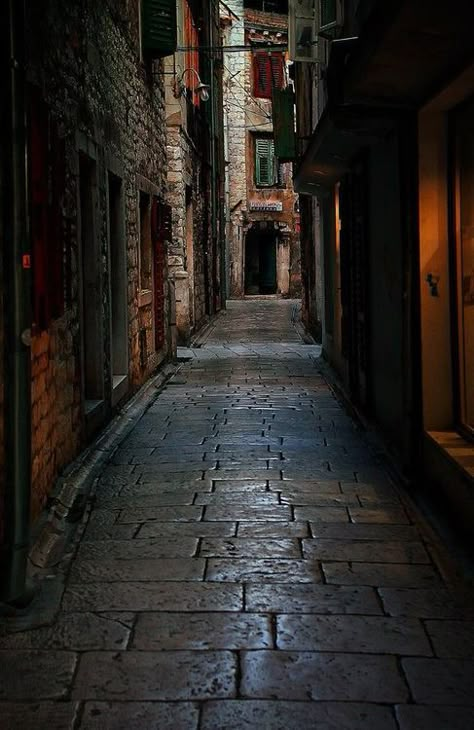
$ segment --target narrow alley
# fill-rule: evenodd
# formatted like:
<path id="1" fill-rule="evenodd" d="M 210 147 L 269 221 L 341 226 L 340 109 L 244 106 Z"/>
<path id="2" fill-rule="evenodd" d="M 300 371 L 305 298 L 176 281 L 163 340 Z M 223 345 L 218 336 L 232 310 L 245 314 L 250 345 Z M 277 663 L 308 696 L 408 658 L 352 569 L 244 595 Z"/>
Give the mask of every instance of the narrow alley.
<path id="1" fill-rule="evenodd" d="M 104 469 L 95 488 L 96 502 L 69 569 L 60 609 L 52 624 L 29 631 L 4 632 L 0 637 L 0 727 L 4 730 L 78 729 L 83 730 L 238 730 L 245 727 L 266 730 L 463 730 L 474 727 L 474 621 L 457 574 L 425 521 L 377 461 L 364 435 L 337 400 L 319 369 L 320 346 L 304 343 L 297 329 L 298 303 L 289 299 L 230 301 L 199 348 L 180 351 L 187 359 L 153 402 Z"/>

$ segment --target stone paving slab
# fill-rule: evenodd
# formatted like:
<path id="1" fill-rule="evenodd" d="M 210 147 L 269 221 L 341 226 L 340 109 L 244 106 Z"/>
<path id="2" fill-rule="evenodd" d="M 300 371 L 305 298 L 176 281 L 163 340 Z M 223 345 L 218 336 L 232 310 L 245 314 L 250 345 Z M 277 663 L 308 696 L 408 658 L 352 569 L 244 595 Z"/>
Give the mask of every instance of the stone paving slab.
<path id="1" fill-rule="evenodd" d="M 84 700 L 115 700 L 119 698 L 133 700 L 201 700 L 215 698 L 236 697 L 236 657 L 230 652 L 200 652 L 178 651 L 170 652 L 132 651 L 125 652 L 88 652 L 81 655 L 73 691 L 73 698 Z"/>
<path id="2" fill-rule="evenodd" d="M 253 582 L 299 583 L 304 582 L 317 583 L 322 581 L 321 571 L 319 565 L 302 560 L 250 558 L 244 559 L 224 559 L 217 558 L 208 560 L 206 575 L 206 581 L 236 582 L 240 583 Z"/>
<path id="3" fill-rule="evenodd" d="M 304 556 L 309 559 L 318 560 L 347 561 L 369 563 L 407 563 L 430 564 L 430 558 L 421 542 L 407 542 L 385 541 L 381 542 L 369 541 L 365 542 L 361 540 L 352 542 L 331 539 L 311 538 L 302 541 Z"/>
<path id="4" fill-rule="evenodd" d="M 251 700 L 224 700 L 205 702 L 203 709 L 201 730 L 372 730 L 398 730 L 390 709 L 376 705 L 356 703 L 306 702 Z"/>
<path id="5" fill-rule="evenodd" d="M 108 559 L 123 560 L 137 560 L 149 558 L 168 558 L 191 557 L 195 555 L 198 543 L 198 539 L 188 536 L 180 537 L 162 537 L 127 540 L 108 540 L 85 542 L 80 545 L 78 552 L 78 560 L 100 561 L 106 555 Z"/>
<path id="6" fill-rule="evenodd" d="M 27 650 L 9 649 L 0 651 L 0 700 L 33 700 L 66 699 L 73 680 L 78 655 L 69 651 L 45 650 Z"/>
<path id="7" fill-rule="evenodd" d="M 133 523 L 138 523 L 156 520 L 168 522 L 177 521 L 175 522 L 197 521 L 202 520 L 203 508 L 199 506 L 178 506 L 180 507 L 166 506 L 158 507 L 154 505 L 147 508 L 138 506 L 123 510 L 116 521 L 120 524 Z"/>
<path id="8" fill-rule="evenodd" d="M 138 616 L 131 647 L 142 650 L 217 650 L 221 649 L 232 650 L 273 648 L 274 642 L 271 619 L 267 616 L 244 614 L 234 615 L 230 613 L 168 613 L 142 613 Z"/>
<path id="9" fill-rule="evenodd" d="M 78 613 L 60 614 L 54 626 L 46 626 L 30 631 L 12 633 L 0 637 L 0 649 L 37 649 L 83 651 L 95 649 L 108 650 L 126 649 L 135 617 L 134 613 L 95 613 L 86 612 Z"/>
<path id="10" fill-rule="evenodd" d="M 363 587 L 350 587 L 330 586 L 301 583 L 297 584 L 262 584 L 254 585 L 250 584 L 246 586 L 245 604 L 248 611 L 255 611 L 275 613 L 318 614 L 353 614 L 375 615 L 383 613 L 375 589 Z"/>
<path id="11" fill-rule="evenodd" d="M 349 616 L 279 615 L 277 619 L 276 629 L 277 633 L 277 648 L 290 651 L 355 652 L 377 654 L 397 654 L 417 656 L 432 656 L 432 650 L 421 622 L 415 619 L 405 619 L 359 616 Z"/>
<path id="12" fill-rule="evenodd" d="M 224 521 L 229 520 L 241 522 L 242 521 L 258 522 L 279 521 L 290 519 L 292 515 L 290 507 L 286 505 L 265 506 L 241 505 L 227 504 L 229 505 L 210 505 L 205 508 L 204 521 Z"/>
<path id="13" fill-rule="evenodd" d="M 408 658 L 402 660 L 402 666 L 415 702 L 422 704 L 429 704 L 434 701 L 441 705 L 464 705 L 474 707 L 474 659 L 438 659 Z"/>
<path id="14" fill-rule="evenodd" d="M 242 653 L 241 664 L 242 677 L 241 684 L 241 693 L 243 697 L 254 699 L 322 700 L 388 703 L 400 703 L 408 700 L 408 691 L 405 683 L 398 670 L 396 657 L 361 654 L 273 651 L 255 651 Z"/>
<path id="15" fill-rule="evenodd" d="M 43 728 L 50 730 L 76 730 L 79 713 L 79 703 L 67 701 L 55 702 L 42 701 L 44 702 L 0 702 L 0 727 L 4 730 L 39 730 Z M 102 726 L 100 730 L 106 727 Z"/>
<path id="16" fill-rule="evenodd" d="M 205 560 L 190 558 L 170 558 L 112 559 L 105 557 L 100 560 L 96 559 L 86 560 L 80 559 L 76 560 L 71 572 L 70 583 L 85 583 L 101 581 L 111 582 L 116 581 L 183 581 L 202 580 L 205 568 Z"/>
<path id="17" fill-rule="evenodd" d="M 235 537 L 237 532 L 237 522 L 219 522 L 184 522 L 180 523 L 164 522 L 149 522 L 142 525 L 135 536 L 140 539 L 159 537 L 180 537 L 184 536 L 193 537 Z"/>
<path id="18" fill-rule="evenodd" d="M 185 702 L 144 702 L 119 701 L 115 702 L 85 702 L 80 729 L 81 730 L 197 730 L 198 726 L 199 711 L 197 703 Z"/>
<path id="19" fill-rule="evenodd" d="M 335 563 L 323 562 L 322 567 L 327 583 L 342 585 L 368 585 L 384 587 L 408 587 L 412 588 L 442 586 L 441 580 L 436 570 L 430 566 L 386 563 L 349 563 L 339 562 Z"/>
<path id="20" fill-rule="evenodd" d="M 275 521 L 267 523 L 257 523 L 241 522 L 238 526 L 237 536 L 240 538 L 300 538 L 309 537 L 309 526 L 307 522 L 288 521 L 278 522 Z"/>
<path id="21" fill-rule="evenodd" d="M 430 620 L 425 622 L 426 630 L 434 648 L 436 656 L 443 658 L 453 658 L 468 659 L 474 656 L 474 621 L 450 621 Z"/>
<path id="22" fill-rule="evenodd" d="M 241 558 L 247 558 L 258 555 L 262 558 L 270 558 L 274 559 L 281 558 L 302 558 L 300 543 L 295 539 L 287 539 L 283 538 L 275 539 L 271 538 L 257 539 L 239 537 L 230 539 L 211 539 L 207 538 L 202 540 L 199 552 L 200 557 L 214 558 L 218 557 Z"/>
<path id="23" fill-rule="evenodd" d="M 442 585 L 435 588 L 421 588 L 417 584 L 411 588 L 398 588 L 380 587 L 379 592 L 385 610 L 389 615 L 398 616 L 418 617 L 426 619 L 459 619 L 469 617 L 474 618 L 474 609 L 472 605 L 461 604 L 453 594 Z"/>
<path id="24" fill-rule="evenodd" d="M 319 522 L 315 523 L 310 522 L 310 526 L 312 537 L 321 539 L 346 540 L 352 543 L 363 541 L 374 541 L 378 542 L 393 541 L 414 541 L 418 540 L 420 536 L 416 526 L 404 526 L 384 524 L 383 525 L 371 524 L 356 524 L 352 523 L 340 524 L 328 524 Z M 373 549 L 377 549 L 375 545 Z"/>
<path id="25" fill-rule="evenodd" d="M 236 492 L 216 492 L 209 494 L 198 494 L 194 500 L 194 504 L 199 505 L 244 505 L 249 504 L 256 507 L 279 504 L 279 499 L 277 494 L 265 492 L 256 493 L 243 490 Z"/>
<path id="26" fill-rule="evenodd" d="M 349 517 L 347 508 L 343 507 L 323 507 L 301 506 L 294 506 L 294 514 L 295 520 L 303 521 L 305 520 L 313 522 L 334 523 L 345 523 L 349 522 Z"/>
<path id="27" fill-rule="evenodd" d="M 213 583 L 183 582 L 130 582 L 104 583 L 72 585 L 66 590 L 63 601 L 63 610 L 70 612 L 85 611 L 192 611 L 241 611 L 243 607 L 243 586 L 236 584 L 217 585 Z"/>

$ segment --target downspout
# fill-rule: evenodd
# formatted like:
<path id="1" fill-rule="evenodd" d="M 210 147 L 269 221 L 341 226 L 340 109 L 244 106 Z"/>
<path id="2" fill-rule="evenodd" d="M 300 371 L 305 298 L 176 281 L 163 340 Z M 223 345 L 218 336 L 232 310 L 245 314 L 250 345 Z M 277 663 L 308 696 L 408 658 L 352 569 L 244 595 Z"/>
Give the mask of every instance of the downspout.
<path id="1" fill-rule="evenodd" d="M 4 250 L 5 270 L 5 451 L 7 455 L 5 469 L 5 543 L 2 547 L 0 558 L 0 600 L 14 604 L 24 604 L 30 600 L 31 594 L 27 587 L 26 575 L 29 546 L 31 470 L 31 358 L 30 350 L 31 326 L 31 292 L 30 249 L 28 223 L 27 155 L 25 86 L 25 0 L 7 0 L 3 8 L 4 47 L 3 65 L 8 112 L 4 116 L 4 169 L 10 185 L 4 186 L 5 204 Z"/>

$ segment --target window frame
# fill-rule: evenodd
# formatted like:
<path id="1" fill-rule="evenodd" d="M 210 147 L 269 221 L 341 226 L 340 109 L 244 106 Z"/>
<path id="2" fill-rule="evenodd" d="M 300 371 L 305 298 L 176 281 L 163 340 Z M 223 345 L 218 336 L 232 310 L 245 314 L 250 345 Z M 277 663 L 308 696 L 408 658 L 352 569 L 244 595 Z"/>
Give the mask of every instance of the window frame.
<path id="1" fill-rule="evenodd" d="M 275 144 L 273 136 L 268 134 L 258 134 L 253 135 L 254 159 L 254 179 L 256 188 L 260 189 L 275 188 L 286 188 L 286 183 L 284 177 L 282 164 L 280 163 L 275 155 Z M 267 156 L 268 160 L 271 161 L 271 166 L 273 169 L 273 176 L 271 182 L 260 182 L 259 177 L 258 150 L 259 142 L 265 142 L 265 141 L 269 143 L 271 151 Z"/>

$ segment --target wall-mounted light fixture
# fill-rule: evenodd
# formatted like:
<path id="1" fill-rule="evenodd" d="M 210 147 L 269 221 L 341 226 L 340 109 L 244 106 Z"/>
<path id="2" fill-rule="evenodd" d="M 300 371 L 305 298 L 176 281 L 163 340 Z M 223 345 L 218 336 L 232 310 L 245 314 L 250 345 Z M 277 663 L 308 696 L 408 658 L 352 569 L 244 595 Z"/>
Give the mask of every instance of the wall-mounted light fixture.
<path id="1" fill-rule="evenodd" d="M 175 78 L 173 85 L 173 92 L 175 97 L 178 98 L 186 93 L 186 86 L 184 83 L 184 77 L 186 73 L 190 72 L 194 74 L 197 80 L 197 85 L 192 89 L 193 93 L 197 93 L 202 101 L 205 102 L 209 100 L 210 86 L 202 82 L 196 69 L 189 67 L 184 70 L 179 77 Z"/>

